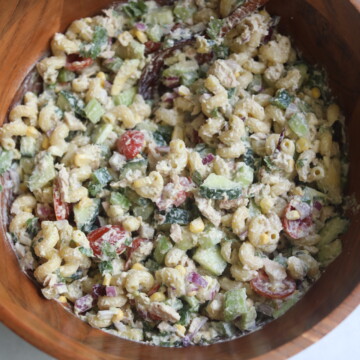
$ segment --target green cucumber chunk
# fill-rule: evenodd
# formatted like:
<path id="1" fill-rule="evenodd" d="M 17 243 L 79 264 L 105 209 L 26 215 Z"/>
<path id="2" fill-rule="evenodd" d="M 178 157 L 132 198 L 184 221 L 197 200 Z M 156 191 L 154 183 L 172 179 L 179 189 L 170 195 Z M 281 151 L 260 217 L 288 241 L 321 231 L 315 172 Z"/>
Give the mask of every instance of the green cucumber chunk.
<path id="1" fill-rule="evenodd" d="M 100 26 L 96 26 L 93 34 L 93 38 L 91 43 L 89 44 L 83 44 L 83 45 L 80 52 L 81 56 L 85 58 L 90 58 L 94 59 L 98 57 L 104 47 L 107 45 L 108 41 L 108 36 L 107 31 L 104 27 Z"/>
<path id="2" fill-rule="evenodd" d="M 198 239 L 199 245 L 203 248 L 208 248 L 213 247 L 219 243 L 220 243 L 223 238 L 225 238 L 225 234 L 219 228 L 213 227 L 215 226 L 208 224 L 202 233 L 198 234 Z"/>
<path id="3" fill-rule="evenodd" d="M 168 237 L 164 235 L 159 235 L 156 241 L 155 246 L 154 255 L 153 253 L 154 258 L 159 264 L 163 264 L 165 257 L 165 256 L 169 250 L 173 247 L 172 243 Z"/>
<path id="4" fill-rule="evenodd" d="M 220 200 L 223 199 L 236 199 L 240 197 L 242 192 L 242 188 L 240 184 L 230 180 L 221 175 L 217 175 L 212 173 L 206 179 L 200 187 L 200 196 L 204 197 L 204 198 Z"/>
<path id="5" fill-rule="evenodd" d="M 296 113 L 288 120 L 288 124 L 291 130 L 299 137 L 304 137 L 308 136 L 309 132 L 309 129 L 307 121 L 305 115 L 302 113 Z"/>
<path id="6" fill-rule="evenodd" d="M 104 60 L 102 64 L 105 68 L 106 69 L 114 73 L 117 73 L 120 69 L 121 65 L 123 64 L 123 60 L 122 59 L 118 57 L 114 57 L 114 58 Z"/>
<path id="7" fill-rule="evenodd" d="M 134 98 L 137 93 L 137 87 L 132 87 L 126 90 L 125 90 L 119 94 L 114 96 L 113 97 L 114 104 L 117 106 L 119 105 L 123 105 L 130 106 L 133 102 Z"/>
<path id="8" fill-rule="evenodd" d="M 105 114 L 105 110 L 102 105 L 101 105 L 97 99 L 93 98 L 87 104 L 84 110 L 86 117 L 94 124 L 98 123 L 103 115 Z"/>
<path id="9" fill-rule="evenodd" d="M 237 169 L 233 178 L 233 182 L 234 181 L 240 184 L 241 186 L 246 187 L 253 183 L 254 177 L 254 169 L 251 167 L 242 162 L 243 163 L 238 163 L 237 168 Z"/>
<path id="10" fill-rule="evenodd" d="M 10 151 L 3 150 L 1 151 L 0 149 L 0 175 L 4 174 L 11 166 L 13 158 L 13 153 Z"/>
<path id="11" fill-rule="evenodd" d="M 287 108 L 293 100 L 294 97 L 289 94 L 285 89 L 281 89 L 277 91 L 275 97 L 274 96 L 270 102 L 271 104 L 276 106 L 283 110 L 286 110 Z"/>
<path id="12" fill-rule="evenodd" d="M 69 82 L 75 79 L 76 75 L 75 73 L 64 68 L 62 68 L 59 72 L 57 80 L 58 82 L 63 83 Z"/>
<path id="13" fill-rule="evenodd" d="M 198 248 L 194 254 L 193 259 L 200 264 L 200 266 L 214 275 L 219 276 L 223 273 L 227 265 L 226 261 L 222 258 L 219 247 L 215 246 L 207 249 L 202 248 Z"/>
<path id="14" fill-rule="evenodd" d="M 104 143 L 112 131 L 113 129 L 113 125 L 109 124 L 103 124 L 96 126 L 93 133 L 92 134 L 91 139 L 94 144 L 100 145 Z"/>
<path id="15" fill-rule="evenodd" d="M 118 205 L 126 211 L 128 211 L 131 205 L 131 203 L 128 198 L 124 195 L 118 192 L 111 192 L 110 196 L 110 200 L 109 200 L 111 205 Z"/>
<path id="16" fill-rule="evenodd" d="M 132 172 L 136 171 L 140 171 L 142 173 L 141 174 L 145 175 L 148 164 L 147 160 L 145 159 L 135 159 L 127 162 L 124 166 L 120 171 L 119 181 L 124 179 Z"/>
<path id="17" fill-rule="evenodd" d="M 139 204 L 138 206 L 134 206 L 132 210 L 134 215 L 135 216 L 139 217 L 140 216 L 145 221 L 149 219 L 152 215 L 153 214 L 155 209 L 154 205 L 151 200 L 143 198 L 140 198 L 139 200 Z"/>
<path id="18" fill-rule="evenodd" d="M 35 168 L 32 174 L 29 179 L 29 183 L 28 184 L 30 191 L 34 192 L 34 190 L 40 189 L 48 183 L 55 178 L 56 174 L 54 166 L 54 160 L 52 156 L 48 153 L 43 152 L 35 166 Z"/>
<path id="19" fill-rule="evenodd" d="M 246 300 L 247 296 L 245 287 L 240 289 L 231 289 L 225 293 L 224 310 L 224 319 L 227 323 L 234 320 L 247 312 L 247 307 Z"/>
<path id="20" fill-rule="evenodd" d="M 188 224 L 191 220 L 191 213 L 187 210 L 179 208 L 171 208 L 167 213 L 166 211 L 165 217 L 164 224 L 177 224 L 184 225 Z"/>
<path id="21" fill-rule="evenodd" d="M 100 203 L 100 199 L 84 198 L 78 203 L 73 207 L 74 214 L 74 218 L 77 228 L 87 233 L 93 230 L 93 224 L 97 217 L 99 212 Z"/>

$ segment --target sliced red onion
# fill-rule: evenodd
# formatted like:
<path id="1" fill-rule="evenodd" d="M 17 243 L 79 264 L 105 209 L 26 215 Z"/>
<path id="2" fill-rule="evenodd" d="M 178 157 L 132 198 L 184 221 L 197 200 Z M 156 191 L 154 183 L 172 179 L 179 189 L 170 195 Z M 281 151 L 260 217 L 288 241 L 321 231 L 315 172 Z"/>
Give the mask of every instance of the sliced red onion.
<path id="1" fill-rule="evenodd" d="M 145 31 L 147 28 L 146 24 L 140 22 L 135 24 L 136 29 L 140 30 L 141 31 Z"/>
<path id="2" fill-rule="evenodd" d="M 315 201 L 313 205 L 315 209 L 319 211 L 321 210 L 323 206 L 319 201 Z"/>
<path id="3" fill-rule="evenodd" d="M 92 288 L 92 295 L 94 299 L 96 299 L 100 296 L 105 296 L 106 294 L 106 287 L 104 285 L 98 284 L 94 284 Z"/>
<path id="4" fill-rule="evenodd" d="M 190 325 L 189 330 L 187 334 L 184 338 L 183 341 L 183 345 L 186 346 L 190 345 L 191 341 L 194 337 L 205 324 L 207 322 L 208 318 L 204 317 L 198 317 L 193 319 Z"/>
<path id="5" fill-rule="evenodd" d="M 202 276 L 195 272 L 191 272 L 186 278 L 188 282 L 194 283 L 194 284 L 199 286 L 203 288 L 205 288 L 206 287 L 208 283 Z"/>
<path id="6" fill-rule="evenodd" d="M 50 220 L 55 218 L 55 214 L 53 208 L 50 207 L 49 204 L 39 204 L 41 203 L 37 204 L 36 211 L 35 210 L 37 217 L 41 220 Z"/>
<path id="7" fill-rule="evenodd" d="M 211 153 L 209 154 L 207 154 L 202 160 L 203 165 L 205 165 L 211 163 L 215 158 L 215 156 Z"/>
<path id="8" fill-rule="evenodd" d="M 91 309 L 93 306 L 94 299 L 92 295 L 90 294 L 88 294 L 76 300 L 74 305 L 75 309 L 78 313 L 82 313 L 87 311 Z"/>
<path id="9" fill-rule="evenodd" d="M 162 95 L 161 100 L 165 102 L 172 103 L 175 98 L 178 97 L 178 94 L 174 92 L 167 92 Z"/>
<path id="10" fill-rule="evenodd" d="M 174 88 L 180 85 L 180 78 L 178 77 L 174 76 L 172 77 L 168 77 L 163 79 L 163 83 L 165 86 L 170 88 Z"/>
<path id="11" fill-rule="evenodd" d="M 106 286 L 106 296 L 113 297 L 117 296 L 117 290 L 115 286 Z"/>

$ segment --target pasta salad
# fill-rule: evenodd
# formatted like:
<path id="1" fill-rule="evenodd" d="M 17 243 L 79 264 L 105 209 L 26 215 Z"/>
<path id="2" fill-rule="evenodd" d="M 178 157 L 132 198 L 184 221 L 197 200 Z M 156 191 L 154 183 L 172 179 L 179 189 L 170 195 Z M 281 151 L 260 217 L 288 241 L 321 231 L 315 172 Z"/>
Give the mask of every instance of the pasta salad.
<path id="1" fill-rule="evenodd" d="M 210 343 L 243 335 L 280 316 L 293 306 L 342 250 L 340 237 L 349 223 L 342 215 L 343 189 L 347 171 L 344 146 L 343 116 L 328 87 L 322 70 L 305 62 L 291 44 L 291 39 L 277 31 L 278 17 L 271 17 L 263 7 L 265 0 L 234 1 L 224 0 L 141 1 L 135 0 L 104 10 L 102 15 L 75 20 L 64 34 L 56 33 L 51 41 L 51 55 L 38 62 L 36 68 L 42 80 L 42 91 L 25 93 L 23 103 L 11 108 L 8 121 L 0 130 L 0 172 L 3 176 L 3 191 L 12 191 L 14 198 L 11 206 L 8 233 L 23 270 L 33 275 L 40 285 L 44 296 L 57 301 L 92 326 L 128 339 L 164 346 L 184 346 Z"/>

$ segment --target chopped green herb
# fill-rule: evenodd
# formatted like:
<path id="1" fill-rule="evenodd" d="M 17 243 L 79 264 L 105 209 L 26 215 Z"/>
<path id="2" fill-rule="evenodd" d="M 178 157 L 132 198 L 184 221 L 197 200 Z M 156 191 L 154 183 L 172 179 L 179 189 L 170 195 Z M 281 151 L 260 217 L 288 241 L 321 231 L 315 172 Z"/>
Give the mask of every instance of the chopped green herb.
<path id="1" fill-rule="evenodd" d="M 280 108 L 281 109 L 286 110 L 287 108 L 293 100 L 294 97 L 289 94 L 285 89 L 282 89 L 278 90 L 275 96 L 276 97 L 273 97 L 270 103 Z"/>
<path id="2" fill-rule="evenodd" d="M 216 58 L 220 59 L 224 59 L 228 57 L 229 55 L 229 47 L 228 47 L 224 45 L 216 45 L 213 47 L 213 51 L 214 53 Z"/>
<path id="3" fill-rule="evenodd" d="M 98 266 L 100 272 L 103 276 L 106 273 L 111 273 L 113 271 L 113 267 L 111 261 L 103 261 L 99 263 Z"/>
<path id="4" fill-rule="evenodd" d="M 28 219 L 26 222 L 26 232 L 32 237 L 33 237 L 39 232 L 40 228 L 38 220 L 40 220 L 36 217 L 35 217 Z"/>

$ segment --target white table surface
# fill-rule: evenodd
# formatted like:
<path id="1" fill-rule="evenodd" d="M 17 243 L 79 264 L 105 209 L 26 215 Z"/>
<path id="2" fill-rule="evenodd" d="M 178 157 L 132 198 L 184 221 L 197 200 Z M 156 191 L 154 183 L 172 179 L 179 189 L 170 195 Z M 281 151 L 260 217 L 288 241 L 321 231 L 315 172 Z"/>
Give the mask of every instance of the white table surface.
<path id="1" fill-rule="evenodd" d="M 324 359 L 329 360 L 360 360 L 360 304 L 344 321 L 331 332 L 315 344 L 309 347 L 300 353 L 291 358 L 291 360 L 320 360 Z M 8 329 L 4 325 L 0 323 L 0 360 L 49 360 L 54 359 L 38 350 L 23 340 Z"/>

